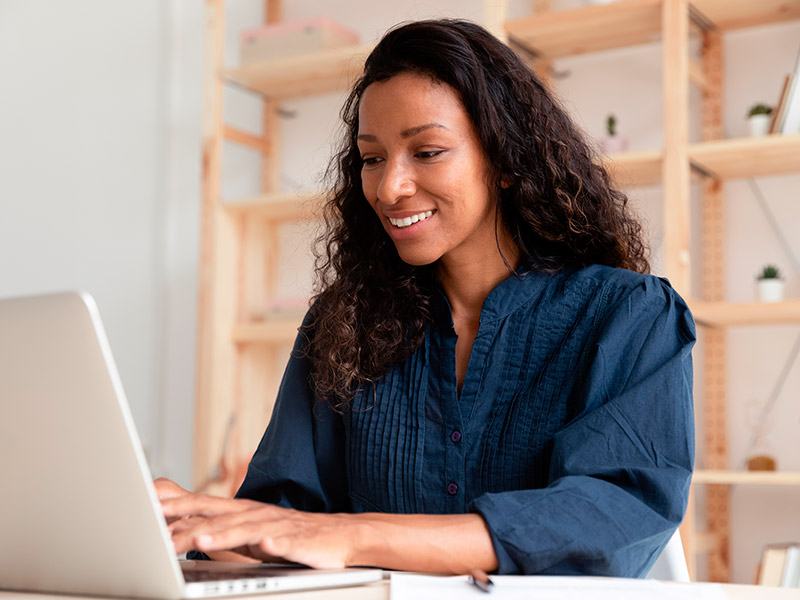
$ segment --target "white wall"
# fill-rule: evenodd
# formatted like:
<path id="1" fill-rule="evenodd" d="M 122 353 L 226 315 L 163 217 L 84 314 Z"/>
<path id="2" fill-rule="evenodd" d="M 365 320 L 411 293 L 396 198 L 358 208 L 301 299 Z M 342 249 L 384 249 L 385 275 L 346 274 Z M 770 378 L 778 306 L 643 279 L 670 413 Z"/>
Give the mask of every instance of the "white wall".
<path id="1" fill-rule="evenodd" d="M 163 335 L 164 235 L 163 184 L 166 162 L 163 154 L 165 81 L 162 68 L 167 34 L 159 0 L 144 0 L 139 2 L 6 0 L 0 4 L 0 71 L 3 75 L 0 123 L 0 296 L 77 288 L 93 293 L 105 318 L 108 335 L 145 444 L 151 454 L 156 444 L 160 419 L 158 410 L 164 353 Z"/>
<path id="2" fill-rule="evenodd" d="M 203 25 L 202 2 L 191 0 L 74 0 L 65 4 L 35 0 L 4 0 L 0 5 L 0 71 L 4 76 L 0 125 L 0 296 L 78 287 L 91 291 L 97 298 L 140 433 L 150 451 L 154 472 L 190 482 L 199 183 Z M 601 136 L 606 113 L 615 112 L 633 150 L 655 148 L 661 143 L 660 48 L 654 45 L 558 61 L 556 71 L 569 73 L 558 81 L 559 91 L 589 134 Z M 743 110 L 754 101 L 775 102 L 782 76 L 791 69 L 800 43 L 800 27 L 791 23 L 726 36 L 726 128 L 732 137 L 744 134 Z M 800 327 L 734 329 L 730 337 L 731 467 L 739 467 L 746 454 L 747 408 L 768 396 Z M 800 276 L 779 248 L 745 181 L 728 184 L 727 276 L 729 300 L 752 299 L 752 276 L 764 262 L 779 262 L 787 276 L 790 296 L 800 296 Z M 733 574 L 736 581 L 749 582 L 762 543 L 800 538 L 797 489 L 744 488 L 734 491 Z M 334 94 L 286 103 L 297 116 L 284 120 L 282 186 L 287 190 L 315 187 L 328 158 L 342 96 Z M 332 14 L 359 32 L 363 41 L 374 40 L 395 22 L 431 16 L 456 16 L 482 20 L 482 1 L 295 0 L 284 3 L 286 20 Z M 796 441 L 800 424 L 800 367 L 794 366 L 777 404 L 772 440 L 781 468 L 800 470 Z M 800 208 L 797 175 L 758 181 L 797 255 Z M 310 286 L 310 266 L 303 227 L 285 227 L 282 244 L 288 250 L 280 288 L 285 295 L 303 294 Z M 231 198 L 257 191 L 256 158 L 246 150 L 226 147 L 224 196 Z M 261 21 L 262 0 L 229 0 L 227 64 L 236 64 L 238 32 Z M 230 89 L 225 94 L 227 122 L 254 131 L 260 130 L 260 102 L 250 94 Z M 661 268 L 660 189 L 651 188 L 631 194 L 646 220 L 654 243 L 656 272 Z M 530 0 L 511 0 L 509 16 L 527 15 Z M 563 0 L 557 6 L 579 6 L 583 0 Z M 696 109 L 692 121 L 695 140 L 699 126 Z"/>

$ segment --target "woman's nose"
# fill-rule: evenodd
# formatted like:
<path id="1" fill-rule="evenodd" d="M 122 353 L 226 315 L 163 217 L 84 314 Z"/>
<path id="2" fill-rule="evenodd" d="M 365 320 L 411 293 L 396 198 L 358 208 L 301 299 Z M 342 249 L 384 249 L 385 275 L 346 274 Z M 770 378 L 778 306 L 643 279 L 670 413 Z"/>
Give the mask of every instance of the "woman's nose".
<path id="1" fill-rule="evenodd" d="M 381 178 L 378 189 L 378 199 L 385 204 L 396 204 L 400 199 L 412 196 L 416 193 L 416 184 L 413 170 L 405 161 L 399 160 L 387 160 Z"/>

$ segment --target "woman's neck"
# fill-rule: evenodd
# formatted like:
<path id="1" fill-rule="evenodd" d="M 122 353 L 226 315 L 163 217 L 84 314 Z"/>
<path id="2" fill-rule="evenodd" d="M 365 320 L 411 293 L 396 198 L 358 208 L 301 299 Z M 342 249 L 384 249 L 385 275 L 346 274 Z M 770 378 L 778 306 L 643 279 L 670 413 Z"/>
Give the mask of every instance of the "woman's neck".
<path id="1" fill-rule="evenodd" d="M 479 329 L 481 312 L 484 300 L 498 284 L 510 275 L 509 266 L 516 270 L 519 263 L 519 251 L 512 245 L 501 255 L 496 245 L 483 255 L 459 260 L 452 256 L 444 257 L 439 261 L 438 270 L 440 283 L 450 304 L 453 326 L 458 338 L 455 349 L 455 364 L 458 395 L 460 395 L 467 370 L 472 347 Z"/>
<path id="2" fill-rule="evenodd" d="M 494 252 L 488 252 L 482 260 L 469 260 L 461 261 L 444 257 L 439 262 L 438 269 L 439 281 L 450 304 L 453 317 L 473 321 L 478 320 L 483 303 L 486 298 L 496 286 L 510 275 L 509 266 L 514 270 L 518 268 L 520 260 L 519 252 L 514 244 L 506 244 L 502 256 L 497 247 L 493 248 Z"/>

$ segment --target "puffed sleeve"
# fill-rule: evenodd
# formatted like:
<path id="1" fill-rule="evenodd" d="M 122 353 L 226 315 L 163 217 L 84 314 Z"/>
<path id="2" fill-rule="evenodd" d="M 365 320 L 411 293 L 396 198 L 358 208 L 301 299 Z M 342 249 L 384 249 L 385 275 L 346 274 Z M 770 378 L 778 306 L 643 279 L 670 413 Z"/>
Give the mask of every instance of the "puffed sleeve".
<path id="1" fill-rule="evenodd" d="M 486 494 L 476 499 L 471 508 L 483 516 L 489 528 L 502 573 L 584 574 L 633 577 L 645 575 L 681 521 L 685 512 L 694 458 L 694 439 L 691 349 L 695 341 L 694 323 L 685 303 L 664 280 L 648 276 L 641 284 L 622 293 L 611 292 L 593 339 L 588 342 L 585 383 L 580 387 L 585 402 L 583 410 L 554 436 L 548 482 L 545 488 Z"/>
<path id="2" fill-rule="evenodd" d="M 310 388 L 309 381 L 310 362 L 304 349 L 309 333 L 307 316 L 297 338 L 282 380 L 269 424 L 261 441 L 250 462 L 245 480 L 237 493 L 237 497 L 248 498 L 306 511 L 321 512 L 348 511 L 350 507 L 347 492 L 344 454 L 344 430 L 340 415 L 336 414 L 329 405 L 316 399 Z"/>

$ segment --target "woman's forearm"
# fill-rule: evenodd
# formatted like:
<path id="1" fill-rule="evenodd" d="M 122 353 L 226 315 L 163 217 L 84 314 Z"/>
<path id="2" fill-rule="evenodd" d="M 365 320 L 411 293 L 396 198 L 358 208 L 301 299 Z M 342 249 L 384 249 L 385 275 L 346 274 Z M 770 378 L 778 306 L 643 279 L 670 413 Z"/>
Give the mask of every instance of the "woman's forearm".
<path id="1" fill-rule="evenodd" d="M 353 536 L 354 550 L 348 562 L 350 566 L 372 566 L 410 571 L 459 574 L 467 573 L 476 568 L 489 572 L 494 571 L 498 565 L 490 535 L 483 518 L 476 514 L 440 515 L 415 515 L 364 513 L 349 516 L 357 530 Z"/>
<path id="2" fill-rule="evenodd" d="M 320 568 L 335 568 L 347 566 L 370 566 L 420 572 L 459 574 L 479 569 L 489 572 L 497 569 L 497 561 L 489 532 L 483 519 L 477 514 L 443 515 L 412 515 L 373 513 L 352 514 L 344 513 L 329 514 L 304 512 L 250 500 L 221 498 L 200 494 L 185 493 L 163 497 L 162 509 L 168 521 L 175 549 L 178 553 L 194 549 L 205 552 L 217 559 L 252 559 L 272 561 L 282 559 Z"/>

